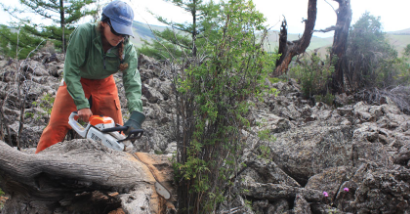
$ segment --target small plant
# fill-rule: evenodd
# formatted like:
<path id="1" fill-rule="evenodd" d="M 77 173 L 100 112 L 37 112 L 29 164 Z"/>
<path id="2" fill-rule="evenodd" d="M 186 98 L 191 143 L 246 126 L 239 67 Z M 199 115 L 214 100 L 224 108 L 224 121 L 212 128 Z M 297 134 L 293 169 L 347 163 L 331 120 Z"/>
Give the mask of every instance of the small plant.
<path id="1" fill-rule="evenodd" d="M 34 113 L 30 112 L 25 112 L 25 118 L 33 118 L 34 117 Z"/>
<path id="2" fill-rule="evenodd" d="M 259 148 L 259 150 L 261 154 L 257 156 L 259 157 L 257 158 L 261 158 L 268 159 L 269 161 L 269 156 L 271 151 L 269 147 L 267 146 L 261 145 Z"/>
<path id="3" fill-rule="evenodd" d="M 322 95 L 327 93 L 327 84 L 331 76 L 334 71 L 334 66 L 327 61 L 323 62 L 318 55 L 312 54 L 310 60 L 305 60 L 303 65 L 299 65 L 290 69 L 289 73 L 289 77 L 296 79 L 301 83 L 303 95 L 306 98 L 311 98 L 315 95 Z"/>
<path id="4" fill-rule="evenodd" d="M 0 211 L 4 206 L 4 205 L 6 198 L 4 197 L 5 193 L 0 189 Z"/>
<path id="5" fill-rule="evenodd" d="M 276 138 L 272 135 L 270 134 L 270 130 L 268 129 L 266 129 L 258 132 L 258 138 L 259 136 L 260 140 L 264 141 L 267 140 L 265 141 L 270 141 L 272 142 L 276 140 Z"/>
<path id="6" fill-rule="evenodd" d="M 315 101 L 318 102 L 322 102 L 330 106 L 334 105 L 333 104 L 333 102 L 335 98 L 335 96 L 328 92 L 327 91 L 326 95 L 315 95 L 314 98 L 315 96 Z"/>
<path id="7" fill-rule="evenodd" d="M 51 113 L 52 108 L 52 104 L 54 103 L 55 98 L 50 95 L 51 94 L 47 94 L 42 98 L 41 99 L 42 102 L 40 103 L 40 107 L 48 113 L 49 116 Z"/>
<path id="8" fill-rule="evenodd" d="M 325 199 L 325 202 L 328 203 L 329 203 L 330 208 L 328 210 L 328 214 L 334 214 L 338 213 L 337 208 L 332 206 L 334 206 L 332 199 L 329 196 L 328 192 L 324 191 L 323 190 L 323 195 Z M 342 195 L 343 193 L 342 200 L 343 198 L 348 191 L 349 193 L 349 189 L 350 188 L 347 187 L 343 188 L 343 190 Z"/>

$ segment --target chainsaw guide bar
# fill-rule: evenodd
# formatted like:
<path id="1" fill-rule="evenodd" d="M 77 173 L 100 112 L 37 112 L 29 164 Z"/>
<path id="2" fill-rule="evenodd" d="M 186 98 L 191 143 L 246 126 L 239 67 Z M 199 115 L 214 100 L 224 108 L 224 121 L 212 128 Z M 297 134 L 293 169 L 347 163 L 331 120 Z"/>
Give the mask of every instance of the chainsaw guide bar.
<path id="1" fill-rule="evenodd" d="M 77 112 L 72 112 L 69 117 L 69 125 L 81 136 L 85 138 L 100 142 L 105 146 L 112 149 L 119 151 L 126 152 L 130 154 L 135 158 L 146 166 L 149 170 L 155 180 L 156 181 L 154 185 L 157 193 L 163 197 L 167 200 L 171 198 L 171 195 L 169 190 L 165 188 L 158 179 L 153 171 L 152 166 L 142 161 L 137 154 L 125 151 L 125 145 L 121 142 L 126 141 L 131 141 L 132 143 L 137 139 L 141 138 L 144 130 L 140 129 L 135 129 L 130 131 L 127 137 L 119 133 L 125 131 L 130 128 L 127 126 L 122 126 L 115 124 L 113 118 L 105 116 L 93 115 L 90 117 L 90 121 L 85 127 L 80 124 L 74 117 L 78 115 Z"/>

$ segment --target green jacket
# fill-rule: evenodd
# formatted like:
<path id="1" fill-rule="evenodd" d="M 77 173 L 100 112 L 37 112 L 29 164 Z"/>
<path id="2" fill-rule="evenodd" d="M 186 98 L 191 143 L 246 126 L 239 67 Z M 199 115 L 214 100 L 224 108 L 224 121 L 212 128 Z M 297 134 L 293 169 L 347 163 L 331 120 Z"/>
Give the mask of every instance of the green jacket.
<path id="1" fill-rule="evenodd" d="M 118 47 L 113 47 L 104 53 L 102 45 L 101 33 L 97 29 L 98 24 L 80 24 L 70 36 L 69 44 L 67 48 L 64 69 L 64 80 L 67 86 L 67 90 L 73 99 L 78 110 L 86 108 L 90 108 L 89 102 L 85 97 L 83 89 L 80 81 L 81 77 L 88 79 L 104 79 L 115 73 L 119 70 L 120 61 L 118 55 Z M 128 101 L 128 108 L 130 112 L 135 111 L 142 112 L 141 89 L 141 81 L 139 72 L 137 68 L 138 62 L 137 53 L 132 43 L 128 40 L 124 45 L 124 63 L 128 63 L 128 68 L 123 71 L 123 84 L 125 89 L 125 93 Z"/>

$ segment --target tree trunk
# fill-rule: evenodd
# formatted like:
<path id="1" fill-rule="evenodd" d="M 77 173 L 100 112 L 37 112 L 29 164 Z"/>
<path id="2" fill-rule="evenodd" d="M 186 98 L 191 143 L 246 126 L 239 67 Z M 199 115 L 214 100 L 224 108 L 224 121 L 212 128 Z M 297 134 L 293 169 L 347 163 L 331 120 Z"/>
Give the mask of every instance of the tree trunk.
<path id="1" fill-rule="evenodd" d="M 333 0 L 339 3 L 339 8 L 337 12 L 337 20 L 334 37 L 334 40 L 330 56 L 331 64 L 334 61 L 335 70 L 332 76 L 331 81 L 329 85 L 333 94 L 338 93 L 344 93 L 344 85 L 343 64 L 343 59 L 346 51 L 349 29 L 352 17 L 352 12 L 350 2 L 350 0 Z M 337 59 L 333 58 L 337 57 Z"/>
<path id="2" fill-rule="evenodd" d="M 277 63 L 276 67 L 273 74 L 275 76 L 279 76 L 287 72 L 290 63 L 293 57 L 302 53 L 306 50 L 310 43 L 314 28 L 316 19 L 317 9 L 317 0 L 309 0 L 308 5 L 308 17 L 305 21 L 305 29 L 302 38 L 298 40 L 291 42 L 287 41 L 287 37 L 286 20 L 282 21 L 282 26 L 280 34 L 279 54 L 281 54 L 281 56 Z"/>
<path id="3" fill-rule="evenodd" d="M 64 0 L 60 0 L 60 23 L 62 31 L 62 52 L 65 53 L 65 21 L 64 12 L 65 14 L 64 7 Z"/>
<path id="4" fill-rule="evenodd" d="M 193 0 L 194 9 L 191 11 L 193 19 L 193 23 L 192 38 L 192 54 L 195 59 L 197 55 L 197 49 L 196 44 L 197 34 L 196 17 L 196 0 Z"/>
<path id="5" fill-rule="evenodd" d="M 165 213 L 167 202 L 156 193 L 154 186 L 155 181 L 147 165 L 143 164 L 129 153 L 111 150 L 92 140 L 74 140 L 57 144 L 36 155 L 20 152 L 10 147 L 0 140 L 0 186 L 9 196 L 2 211 L 6 213 L 40 213 L 44 214 L 53 213 L 159 213 Z M 150 159 L 145 155 L 140 153 L 139 158 L 145 162 L 152 162 L 151 166 L 159 166 L 170 169 L 169 163 L 163 163 L 159 160 Z M 164 177 L 161 173 L 153 171 L 161 182 L 172 180 L 172 173 L 165 173 L 169 177 Z"/>

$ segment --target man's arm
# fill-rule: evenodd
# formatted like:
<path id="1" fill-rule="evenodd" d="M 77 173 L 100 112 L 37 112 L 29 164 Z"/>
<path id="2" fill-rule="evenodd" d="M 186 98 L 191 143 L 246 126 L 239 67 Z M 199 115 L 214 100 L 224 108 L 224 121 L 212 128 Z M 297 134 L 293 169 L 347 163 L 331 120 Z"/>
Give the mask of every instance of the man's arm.
<path id="1" fill-rule="evenodd" d="M 85 63 L 86 49 L 88 41 L 89 33 L 85 27 L 80 25 L 75 31 L 71 34 L 69 44 L 67 48 L 65 61 L 64 68 L 64 80 L 67 86 L 67 90 L 73 99 L 78 111 L 79 109 L 90 108 L 88 100 L 85 97 L 83 89 L 80 80 L 81 79 L 80 72 L 80 67 Z"/>

